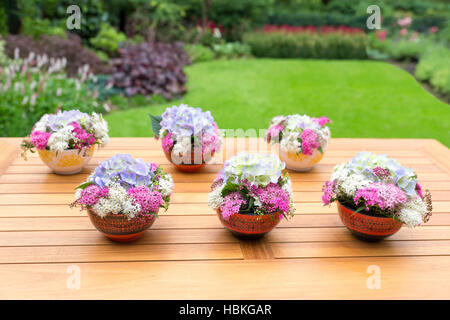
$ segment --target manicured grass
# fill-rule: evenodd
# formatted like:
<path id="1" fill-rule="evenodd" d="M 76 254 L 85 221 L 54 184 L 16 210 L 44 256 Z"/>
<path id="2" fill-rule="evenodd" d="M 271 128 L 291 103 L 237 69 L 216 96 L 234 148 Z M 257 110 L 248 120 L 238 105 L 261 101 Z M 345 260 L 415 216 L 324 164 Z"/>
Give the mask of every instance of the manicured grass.
<path id="1" fill-rule="evenodd" d="M 188 93 L 180 101 L 110 113 L 106 118 L 109 123 L 111 136 L 152 136 L 148 113 L 161 114 L 167 106 L 183 103 L 211 111 L 220 128 L 267 128 L 272 117 L 282 114 L 286 115 L 296 113 L 314 116 L 329 116 L 333 121 L 331 128 L 333 137 L 419 138 L 434 138 L 449 146 L 450 142 L 449 126 L 450 118 L 450 107 L 430 94 L 406 72 L 385 62 L 362 61 L 290 60 L 259 59 L 246 60 L 216 61 L 196 64 L 185 69 L 188 75 Z"/>

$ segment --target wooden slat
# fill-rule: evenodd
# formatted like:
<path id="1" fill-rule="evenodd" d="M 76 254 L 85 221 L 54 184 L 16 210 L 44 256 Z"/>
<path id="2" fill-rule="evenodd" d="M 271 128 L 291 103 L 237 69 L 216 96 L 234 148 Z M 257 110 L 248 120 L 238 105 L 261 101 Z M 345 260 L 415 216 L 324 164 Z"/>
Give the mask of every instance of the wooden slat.
<path id="1" fill-rule="evenodd" d="M 122 261 L 147 261 L 170 260 L 194 260 L 239 259 L 243 259 L 239 244 L 167 244 L 161 245 L 157 244 L 147 245 L 126 245 L 114 243 L 114 244 L 102 246 L 55 246 L 29 247 L 0 247 L 0 264 L 5 263 L 46 263 L 89 262 Z"/>
<path id="2" fill-rule="evenodd" d="M 450 255 L 449 246 L 450 248 L 450 240 L 434 241 L 397 241 L 394 243 L 391 241 L 386 241 L 375 243 L 351 240 L 353 241 L 326 242 L 290 243 L 273 243 L 272 246 L 275 258 L 304 258 L 343 257 L 357 257 L 390 256 L 404 256 L 437 255 Z"/>
<path id="3" fill-rule="evenodd" d="M 0 299 L 201 299 L 293 299 L 444 299 L 449 297 L 450 287 L 450 257 L 446 256 L 423 257 L 351 258 L 284 260 L 200 261 L 154 262 L 102 263 L 88 263 L 76 264 L 80 269 L 81 279 L 80 290 L 68 290 L 67 282 L 70 275 L 67 268 L 74 264 L 43 264 L 1 265 L 2 285 L 7 290 L 0 290 Z M 378 266 L 381 273 L 381 289 L 368 289 L 367 284 L 368 277 L 372 274 L 367 272 L 368 266 Z"/>
<path id="4" fill-rule="evenodd" d="M 96 230 L 83 230 L 79 231 L 51 231 L 5 232 L 0 232 L 0 247 L 25 246 L 54 246 L 111 245 L 114 243 Z M 168 230 L 150 229 L 140 238 L 133 242 L 133 245 L 152 244 L 200 244 L 229 243 L 238 243 L 238 240 L 234 237 L 226 229 L 180 229 L 175 232 Z"/>

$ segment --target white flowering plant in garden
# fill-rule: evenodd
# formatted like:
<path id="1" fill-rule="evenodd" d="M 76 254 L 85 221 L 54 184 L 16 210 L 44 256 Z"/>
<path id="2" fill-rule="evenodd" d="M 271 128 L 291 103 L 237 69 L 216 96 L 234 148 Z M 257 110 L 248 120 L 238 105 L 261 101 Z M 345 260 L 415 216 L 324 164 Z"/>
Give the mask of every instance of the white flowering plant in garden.
<path id="1" fill-rule="evenodd" d="M 157 216 L 158 208 L 163 208 L 167 210 L 174 185 L 171 176 L 164 171 L 161 167 L 154 163 L 147 163 L 141 159 L 134 159 L 130 154 L 118 154 L 100 163 L 84 183 L 77 187 L 75 195 L 76 200 L 71 205 L 72 207 L 76 206 L 87 210 L 103 218 L 108 215 L 114 215 L 123 214 L 129 219 L 139 218 L 145 216 Z"/>
<path id="2" fill-rule="evenodd" d="M 101 114 L 93 113 L 90 115 L 74 109 L 69 111 L 60 111 L 56 114 L 45 114 L 35 125 L 30 135 L 30 139 L 25 139 L 22 144 L 22 149 L 24 150 L 23 157 L 28 150 L 34 152 L 34 149 L 61 152 L 65 150 L 77 149 L 81 150 L 94 144 L 105 145 L 109 140 L 107 123 L 103 118 Z"/>
<path id="3" fill-rule="evenodd" d="M 225 162 L 224 167 L 213 183 L 212 190 L 209 195 L 209 206 L 216 210 L 219 210 L 224 219 L 228 219 L 231 215 L 239 213 L 259 215 L 278 213 L 280 214 L 280 218 L 293 216 L 294 210 L 293 197 L 291 183 L 288 173 L 284 171 L 285 165 L 277 156 L 268 154 L 262 154 L 242 152 L 234 156 Z"/>
<path id="4" fill-rule="evenodd" d="M 14 59 L 9 60 L 5 66 L 0 67 L 0 114 L 0 136 L 24 136 L 28 134 L 32 126 L 43 114 L 54 113 L 58 110 L 67 110 L 67 106 L 78 106 L 81 112 L 94 112 L 101 113 L 110 109 L 106 104 L 100 105 L 97 99 L 98 92 L 89 89 L 88 81 L 96 81 L 96 77 L 92 73 L 88 65 L 80 68 L 76 77 L 70 79 L 66 73 L 67 60 L 63 58 L 49 58 L 45 55 L 37 55 L 31 52 L 26 59 L 20 59 L 18 49 L 16 49 Z"/>
<path id="5" fill-rule="evenodd" d="M 281 116 L 274 117 L 271 121 L 266 137 L 267 142 L 280 143 L 280 149 L 286 152 L 298 154 L 312 155 L 315 150 L 318 150 L 323 153 L 327 145 L 331 135 L 330 130 L 326 124 L 332 121 L 327 117 L 313 118 L 306 115 L 302 115 L 294 114 L 295 115 Z"/>
<path id="6" fill-rule="evenodd" d="M 152 120 L 152 127 L 155 137 L 162 140 L 162 146 L 165 153 L 170 153 L 181 159 L 185 163 L 191 163 L 191 155 L 195 152 L 201 155 L 207 155 L 211 156 L 216 152 L 220 151 L 223 141 L 223 136 L 209 111 L 203 111 L 199 108 L 193 108 L 181 103 L 181 106 L 174 106 L 167 108 L 161 116 L 151 116 Z"/>
<path id="7" fill-rule="evenodd" d="M 400 163 L 383 155 L 378 155 L 367 152 L 360 152 L 348 162 L 335 166 L 330 180 L 324 183 L 322 201 L 326 206 L 332 202 L 337 201 L 355 211 L 377 216 L 391 217 L 410 227 L 418 226 L 428 221 L 432 213 L 431 195 L 427 189 L 424 193 L 416 175 L 412 169 L 403 167 Z"/>

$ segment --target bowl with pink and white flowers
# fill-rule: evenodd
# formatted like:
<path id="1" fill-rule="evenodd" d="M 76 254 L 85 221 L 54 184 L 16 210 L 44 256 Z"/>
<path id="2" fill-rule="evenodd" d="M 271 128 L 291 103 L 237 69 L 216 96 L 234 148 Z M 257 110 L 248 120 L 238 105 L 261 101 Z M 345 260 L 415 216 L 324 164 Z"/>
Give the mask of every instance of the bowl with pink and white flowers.
<path id="1" fill-rule="evenodd" d="M 294 212 L 293 196 L 290 179 L 288 173 L 284 171 L 285 165 L 276 155 L 241 152 L 237 154 L 225 162 L 224 166 L 212 185 L 209 197 L 209 206 L 215 209 L 222 224 L 236 236 L 242 238 L 260 238 L 277 226 L 282 218 L 290 218 Z"/>
<path id="2" fill-rule="evenodd" d="M 348 162 L 335 166 L 330 180 L 325 182 L 323 189 L 322 201 L 326 205 L 337 201 L 337 208 L 343 224 L 355 235 L 360 238 L 370 240 L 380 240 L 395 233 L 404 225 L 411 227 L 420 226 L 428 221 L 432 213 L 431 196 L 427 189 L 424 193 L 416 175 L 412 169 L 404 167 L 398 162 L 383 155 L 379 155 L 366 152 L 360 152 Z"/>
<path id="3" fill-rule="evenodd" d="M 148 163 L 141 159 L 134 159 L 130 154 L 117 154 L 99 164 L 85 182 L 76 188 L 75 200 L 70 206 L 79 207 L 83 210 L 87 210 L 90 220 L 99 231 L 112 240 L 126 242 L 137 239 L 154 223 L 160 208 L 168 208 L 174 185 L 171 176 L 155 163 Z"/>
<path id="4" fill-rule="evenodd" d="M 60 111 L 55 114 L 45 114 L 33 127 L 30 137 L 24 140 L 21 146 L 23 150 L 22 156 L 26 159 L 26 152 L 30 150 L 33 154 L 36 150 L 42 161 L 57 174 L 68 175 L 77 173 L 81 171 L 83 167 L 87 165 L 93 154 L 95 149 L 95 145 L 105 145 L 109 140 L 107 123 L 100 114 L 95 113 L 89 114 L 81 112 L 78 110 L 72 110 L 68 111 Z"/>
<path id="5" fill-rule="evenodd" d="M 161 139 L 162 148 L 168 160 L 177 167 L 180 171 L 191 172 L 197 171 L 210 161 L 214 154 L 219 151 L 223 143 L 223 137 L 214 119 L 209 111 L 203 111 L 199 108 L 193 108 L 181 103 L 181 106 L 174 106 L 167 108 L 161 116 L 151 116 L 152 129 L 154 133 L 155 139 Z"/>
<path id="6" fill-rule="evenodd" d="M 306 115 L 301 115 L 296 114 L 285 116 L 277 116 L 272 119 L 266 136 L 266 140 L 274 144 L 279 143 L 279 155 L 281 160 L 285 162 L 287 168 L 296 171 L 308 171 L 321 160 L 328 144 L 331 135 L 327 123 L 331 122 L 328 117 L 313 118 Z"/>

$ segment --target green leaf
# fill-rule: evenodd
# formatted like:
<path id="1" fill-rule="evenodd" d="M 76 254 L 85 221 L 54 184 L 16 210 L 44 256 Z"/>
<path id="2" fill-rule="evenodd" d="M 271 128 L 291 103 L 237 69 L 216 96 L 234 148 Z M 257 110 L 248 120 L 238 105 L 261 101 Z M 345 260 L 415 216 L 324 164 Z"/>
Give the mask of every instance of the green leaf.
<path id="1" fill-rule="evenodd" d="M 154 116 L 150 114 L 149 115 L 151 119 L 151 125 L 153 132 L 156 137 L 159 137 L 159 133 L 161 128 L 160 122 L 162 121 L 162 117 L 161 115 L 157 116 Z"/>
<path id="2" fill-rule="evenodd" d="M 75 188 L 76 189 L 82 189 L 82 190 L 86 188 L 88 186 L 92 184 L 93 183 L 89 181 L 84 183 L 83 183 Z"/>
<path id="3" fill-rule="evenodd" d="M 318 148 L 318 149 L 323 155 L 323 149 L 320 145 Z"/>
<path id="4" fill-rule="evenodd" d="M 223 188 L 221 193 L 222 197 L 224 197 L 229 194 L 231 193 L 239 190 L 239 186 L 231 182 L 227 182 Z"/>

